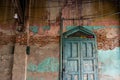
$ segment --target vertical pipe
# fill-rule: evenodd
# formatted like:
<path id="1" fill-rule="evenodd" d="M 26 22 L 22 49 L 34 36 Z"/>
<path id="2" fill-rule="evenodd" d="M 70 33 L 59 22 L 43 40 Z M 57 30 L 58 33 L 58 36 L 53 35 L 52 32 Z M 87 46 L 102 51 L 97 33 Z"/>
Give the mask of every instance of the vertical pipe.
<path id="1" fill-rule="evenodd" d="M 62 46 L 63 42 L 62 43 L 63 34 L 63 24 L 62 13 L 62 9 L 60 12 L 61 19 L 60 20 L 60 80 L 62 80 L 63 77 L 62 72 L 62 68 L 63 64 L 62 66 L 63 62 L 63 52 L 62 48 L 63 44 Z"/>
<path id="2" fill-rule="evenodd" d="M 60 52 L 59 56 L 60 54 L 59 65 L 60 63 L 59 70 L 59 80 L 63 80 L 63 71 L 62 73 L 63 65 L 63 52 L 62 45 L 63 47 L 62 43 L 63 44 L 62 40 L 63 36 L 63 22 L 62 13 L 62 9 L 61 7 L 59 11 L 61 12 L 59 12 L 60 16 Z M 59 2 L 59 7 L 60 5 L 60 0 L 58 0 Z"/>
<path id="3" fill-rule="evenodd" d="M 31 9 L 30 11 L 31 7 L 31 0 L 29 0 L 28 3 L 28 7 L 26 11 L 27 11 L 26 14 L 27 12 L 26 16 L 27 15 L 26 23 L 26 27 L 27 37 L 27 47 L 26 47 L 29 51 L 30 48 L 29 45 L 30 47 L 29 43 L 30 37 L 29 32 L 29 28 L 30 24 L 29 26 L 30 20 L 30 13 Z M 25 79 L 23 80 L 27 80 L 27 62 L 28 56 L 26 54 L 25 59 Z M 26 51 L 28 53 L 30 52 L 28 51 L 28 52 Z"/>
<path id="4" fill-rule="evenodd" d="M 30 21 L 30 17 L 31 9 L 31 0 L 28 1 L 28 4 L 25 5 L 28 5 L 26 9 L 27 12 L 26 13 L 27 18 L 26 21 L 26 26 L 27 38 L 27 43 L 26 52 L 29 56 L 30 52 L 30 48 L 29 43 L 30 37 L 29 32 L 29 28 L 30 24 L 29 26 Z"/>
<path id="5" fill-rule="evenodd" d="M 13 25 L 11 27 L 11 35 L 15 35 L 15 28 L 13 28 L 17 26 L 16 25 L 17 20 L 15 18 L 13 21 Z M 15 6 L 14 2 L 15 4 L 14 0 L 12 0 L 11 3 L 11 13 L 10 11 L 11 15 L 15 16 L 14 15 L 15 11 Z M 17 37 L 13 37 L 12 46 L 12 54 L 14 54 L 15 46 L 15 38 Z"/>
<path id="6" fill-rule="evenodd" d="M 83 24 L 82 13 L 82 0 L 80 0 L 79 4 L 80 2 L 80 7 L 79 5 L 80 9 L 79 7 L 80 11 L 79 9 L 80 13 L 79 12 L 80 16 L 79 14 L 80 19 L 80 23 L 81 27 Z"/>
<path id="7" fill-rule="evenodd" d="M 30 13 L 31 9 L 30 11 L 31 7 L 31 0 L 29 0 L 28 7 L 28 11 L 27 9 L 28 13 L 27 16 L 26 25 L 27 29 L 26 27 L 27 35 L 27 46 L 29 46 L 29 42 L 30 38 L 29 33 L 29 27 L 30 17 Z"/>

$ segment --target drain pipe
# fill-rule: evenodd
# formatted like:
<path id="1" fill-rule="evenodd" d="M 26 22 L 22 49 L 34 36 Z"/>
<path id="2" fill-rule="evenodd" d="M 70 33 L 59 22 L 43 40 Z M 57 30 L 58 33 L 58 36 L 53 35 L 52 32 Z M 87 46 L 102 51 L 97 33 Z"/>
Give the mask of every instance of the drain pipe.
<path id="1" fill-rule="evenodd" d="M 30 53 L 30 43 L 29 45 L 30 37 L 29 33 L 30 19 L 30 15 L 31 11 L 30 13 L 31 9 L 31 0 L 28 1 L 28 7 L 27 5 L 28 9 L 25 11 L 27 11 L 26 14 L 27 12 L 26 16 L 27 14 L 26 25 L 27 39 L 27 43 L 26 50 L 25 63 L 25 79 L 23 80 L 27 80 L 27 64 L 28 56 Z"/>

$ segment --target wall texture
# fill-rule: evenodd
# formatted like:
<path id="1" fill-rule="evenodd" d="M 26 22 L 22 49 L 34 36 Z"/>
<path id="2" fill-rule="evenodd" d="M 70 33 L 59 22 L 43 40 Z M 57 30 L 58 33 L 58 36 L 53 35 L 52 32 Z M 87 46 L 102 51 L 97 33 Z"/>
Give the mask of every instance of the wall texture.
<path id="1" fill-rule="evenodd" d="M 14 35 L 12 27 L 13 29 L 13 20 L 11 16 L 12 16 L 12 10 L 11 6 L 12 7 L 10 3 L 9 5 L 10 1 L 10 0 L 9 1 L 5 0 L 1 0 L 0 5 L 0 11 L 1 9 L 0 16 L 0 80 L 10 80 L 12 79 L 12 75 L 13 59 L 13 47 Z M 9 6 L 9 8 L 7 7 L 5 6 Z"/>
<path id="2" fill-rule="evenodd" d="M 76 20 L 76 21 L 71 20 L 65 21 L 63 23 L 64 27 L 63 28 L 64 32 L 71 29 L 75 26 L 79 25 L 83 25 L 84 27 L 89 29 L 96 33 L 97 38 L 98 52 L 99 70 L 99 79 L 102 80 L 118 80 L 120 79 L 119 75 L 120 77 L 119 69 L 120 71 L 120 60 L 118 56 L 119 56 L 120 50 L 119 45 L 120 47 L 120 37 L 119 39 L 120 34 L 119 31 L 120 31 L 118 15 L 107 16 L 101 17 L 97 15 L 100 15 L 107 14 L 109 10 L 113 10 L 110 12 L 116 12 L 116 10 L 117 10 L 111 2 L 107 3 L 109 2 L 104 1 L 104 2 L 100 4 L 107 4 L 105 5 L 101 7 L 98 6 L 98 3 L 88 4 L 81 6 L 84 7 L 84 8 L 81 14 L 77 14 L 80 13 L 80 12 L 76 10 L 76 7 L 75 5 L 70 6 L 70 4 L 66 5 L 67 6 L 63 8 L 62 15 L 63 13 L 62 17 L 67 18 L 74 18 L 78 17 L 82 15 L 86 17 L 92 17 L 90 16 L 85 16 L 87 15 L 91 15 L 95 14 L 94 18 L 95 17 L 98 16 L 98 18 L 95 18 L 91 20 L 86 20 L 80 21 Z M 33 26 L 30 26 L 30 35 L 32 36 L 31 39 L 33 38 L 37 38 L 34 42 L 35 46 L 31 46 L 31 53 L 29 57 L 28 56 L 27 79 L 30 80 L 58 80 L 59 75 L 58 77 L 59 63 L 59 43 L 57 38 L 55 39 L 53 39 L 57 36 L 59 36 L 59 21 L 56 21 L 49 26 L 45 24 L 39 24 L 35 23 L 31 24 Z M 102 10 L 102 7 L 104 7 L 105 10 Z M 57 14 L 53 12 L 52 14 L 56 15 Z M 45 39 L 40 37 L 42 37 L 45 36 Z M 88 11 L 88 5 L 90 9 Z M 78 6 L 77 8 L 79 8 L 79 6 L 77 5 Z M 55 10 L 54 7 L 53 10 Z"/>
<path id="3" fill-rule="evenodd" d="M 0 80 L 11 80 L 12 75 L 12 71 L 13 59 L 13 54 L 10 54 L 13 52 L 11 50 L 12 48 L 10 44 L 6 45 L 0 45 L 0 77 L 1 79 Z"/>
<path id="4" fill-rule="evenodd" d="M 83 4 L 82 6 L 74 4 L 76 3 L 80 3 L 73 0 L 72 1 L 74 2 L 69 2 L 64 6 L 64 1 L 62 0 L 63 2 L 63 3 L 59 4 L 56 2 L 49 3 L 50 5 L 47 4 L 46 0 L 45 1 L 41 0 L 35 0 L 35 3 L 33 0 L 32 4 L 30 18 L 30 30 L 29 28 L 30 34 L 29 32 L 30 39 L 29 44 L 30 42 L 30 55 L 26 56 L 27 34 L 26 32 L 17 34 L 15 34 L 14 20 L 10 20 L 13 15 L 11 8 L 6 8 L 0 7 L 3 12 L 5 13 L 0 13 L 0 44 L 0 80 L 23 80 L 27 77 L 27 80 L 59 80 L 59 65 L 60 67 L 59 60 L 60 55 L 59 51 L 60 41 L 59 43 L 60 33 L 60 20 L 59 22 L 60 15 L 59 13 L 62 8 L 62 11 L 62 17 L 67 18 L 78 18 L 82 16 L 85 18 L 92 18 L 88 20 L 68 20 L 63 22 L 63 30 L 64 32 L 73 28 L 74 26 L 81 25 L 87 28 L 95 33 L 97 37 L 98 52 L 99 72 L 99 79 L 102 80 L 120 80 L 120 28 L 119 15 L 117 14 L 108 16 L 108 13 L 111 14 L 118 11 L 117 7 L 115 5 L 117 4 L 111 1 L 107 2 L 109 1 L 104 1 L 100 3 L 96 2 L 96 3 Z M 63 5 L 63 6 L 59 8 L 59 7 L 46 8 L 46 6 L 57 6 L 59 5 Z M 14 58 L 12 52 L 13 48 L 13 43 L 16 42 L 15 46 Z M 6 0 L 7 3 L 4 3 L 4 1 L 0 2 L 1 6 L 3 3 L 5 4 L 10 6 L 9 1 Z M 8 11 L 11 16 L 8 16 Z M 48 20 L 51 19 L 51 21 Z"/>

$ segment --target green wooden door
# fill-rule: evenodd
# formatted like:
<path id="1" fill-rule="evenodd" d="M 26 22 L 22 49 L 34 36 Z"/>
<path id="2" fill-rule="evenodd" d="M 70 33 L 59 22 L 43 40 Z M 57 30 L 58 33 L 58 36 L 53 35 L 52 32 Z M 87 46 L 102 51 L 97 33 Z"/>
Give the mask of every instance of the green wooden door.
<path id="1" fill-rule="evenodd" d="M 93 40 L 88 40 L 72 39 L 74 40 L 68 39 L 64 39 L 63 44 L 63 80 L 97 80 L 97 59 L 96 54 L 95 41 Z"/>

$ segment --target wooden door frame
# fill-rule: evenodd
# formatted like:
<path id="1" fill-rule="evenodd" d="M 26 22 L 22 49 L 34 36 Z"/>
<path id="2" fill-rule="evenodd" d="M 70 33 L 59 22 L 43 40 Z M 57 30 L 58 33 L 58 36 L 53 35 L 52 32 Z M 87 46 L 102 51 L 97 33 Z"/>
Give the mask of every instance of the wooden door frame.
<path id="1" fill-rule="evenodd" d="M 60 65 L 59 68 L 59 80 L 63 80 L 63 42 L 66 37 L 67 36 L 74 33 L 74 32 L 79 31 L 77 30 L 87 33 L 85 34 L 90 34 L 94 35 L 95 42 L 96 46 L 95 44 L 96 48 L 96 54 L 97 54 L 97 46 L 96 35 L 91 31 L 81 26 L 77 26 L 71 30 L 68 31 L 63 33 L 63 21 L 62 19 L 62 23 L 60 27 L 60 58 L 59 62 L 60 60 L 59 65 Z M 97 64 L 98 62 L 98 56 L 96 55 L 97 59 Z M 98 76 L 98 69 L 96 73 Z M 98 68 L 98 65 L 95 66 Z M 98 78 L 97 77 L 97 79 L 98 79 Z"/>

